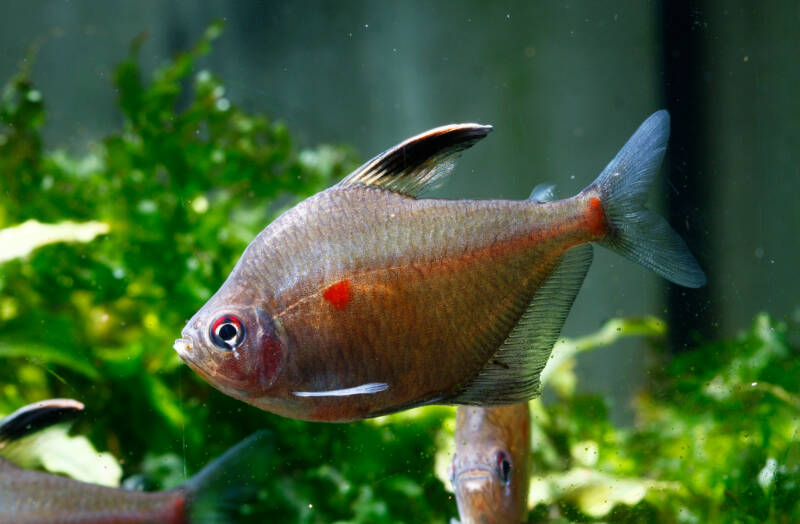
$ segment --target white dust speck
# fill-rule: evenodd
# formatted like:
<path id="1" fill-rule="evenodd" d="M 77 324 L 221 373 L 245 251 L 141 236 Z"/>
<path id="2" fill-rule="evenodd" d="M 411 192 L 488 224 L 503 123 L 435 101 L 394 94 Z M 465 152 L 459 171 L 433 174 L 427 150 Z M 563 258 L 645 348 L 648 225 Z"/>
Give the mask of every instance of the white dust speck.
<path id="1" fill-rule="evenodd" d="M 758 484 L 765 490 L 772 484 L 778 467 L 778 463 L 776 459 L 772 457 L 768 458 L 764 467 L 758 474 L 757 479 Z"/>
<path id="2" fill-rule="evenodd" d="M 215 106 L 217 110 L 222 112 L 227 111 L 230 107 L 230 101 L 226 98 L 221 98 L 216 101 Z"/>

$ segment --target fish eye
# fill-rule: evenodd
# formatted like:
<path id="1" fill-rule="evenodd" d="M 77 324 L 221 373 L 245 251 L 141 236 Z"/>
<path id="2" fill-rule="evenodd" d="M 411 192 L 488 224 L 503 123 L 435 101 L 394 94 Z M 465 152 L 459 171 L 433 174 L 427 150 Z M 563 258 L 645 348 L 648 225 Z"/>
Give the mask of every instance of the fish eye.
<path id="1" fill-rule="evenodd" d="M 246 333 L 244 326 L 240 319 L 233 315 L 222 315 L 215 320 L 211 325 L 209 336 L 214 345 L 220 349 L 227 351 L 232 350 L 239 346 L 244 341 Z"/>
<path id="2" fill-rule="evenodd" d="M 510 481 L 511 467 L 511 463 L 509 458 L 507 454 L 502 451 L 498 451 L 496 456 L 497 472 L 500 479 L 503 484 L 508 484 Z"/>

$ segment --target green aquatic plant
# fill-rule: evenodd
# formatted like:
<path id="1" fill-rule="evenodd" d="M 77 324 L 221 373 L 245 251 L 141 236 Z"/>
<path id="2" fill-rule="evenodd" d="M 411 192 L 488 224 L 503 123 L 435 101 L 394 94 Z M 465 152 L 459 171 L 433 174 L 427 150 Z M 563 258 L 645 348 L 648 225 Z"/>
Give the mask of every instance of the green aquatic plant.
<path id="1" fill-rule="evenodd" d="M 557 400 L 547 405 L 535 402 L 533 412 L 540 438 L 534 440 L 534 470 L 539 472 L 532 488 L 532 502 L 541 520 L 553 509 L 576 521 L 649 522 L 796 522 L 800 517 L 800 392 L 797 379 L 800 349 L 789 344 L 787 324 L 759 315 L 752 328 L 735 339 L 711 343 L 677 357 L 651 374 L 649 386 L 635 400 L 636 419 L 632 428 L 619 428 L 610 423 L 604 401 L 596 396 L 579 395 L 572 390 L 557 390 Z"/>
<path id="2" fill-rule="evenodd" d="M 272 474 L 262 493 L 263 504 L 247 508 L 254 520 L 310 523 L 447 522 L 457 510 L 446 480 L 435 474 L 434 466 L 448 463 L 446 445 L 455 409 L 436 406 L 346 425 L 314 424 L 272 416 L 218 393 L 182 365 L 171 346 L 185 321 L 223 280 L 250 239 L 286 206 L 327 186 L 355 166 L 354 154 L 344 146 L 297 147 L 286 124 L 246 111 L 227 98 L 222 80 L 198 66 L 221 29 L 215 24 L 192 49 L 148 75 L 139 66 L 136 54 L 145 41 L 138 40 L 113 75 L 124 126 L 78 153 L 47 146 L 39 135 L 45 123 L 46 94 L 37 90 L 26 67 L 8 81 L 0 97 L 0 373 L 0 414 L 43 398 L 62 396 L 80 399 L 88 408 L 74 432 L 88 436 L 95 448 L 114 455 L 123 469 L 124 483 L 158 489 L 176 486 L 220 453 L 253 432 L 265 428 L 272 432 Z M 662 350 L 645 389 L 635 401 L 635 424 L 623 428 L 611 423 L 604 398 L 577 392 L 574 365 L 584 351 L 598 351 L 621 336 L 648 336 L 657 345 L 667 326 L 652 318 L 614 320 L 595 335 L 559 342 L 544 376 L 547 402 L 534 401 L 532 522 L 791 522 L 800 520 L 800 391 L 797 341 L 789 341 L 790 326 L 759 315 L 753 327 L 736 339 L 709 343 L 674 358 Z"/>
<path id="3" fill-rule="evenodd" d="M 249 240 L 286 205 L 321 189 L 353 167 L 353 157 L 347 148 L 330 146 L 299 148 L 293 142 L 285 124 L 242 110 L 225 97 L 225 87 L 213 74 L 196 66 L 221 28 L 214 24 L 195 47 L 154 72 L 146 81 L 136 59 L 142 40 L 134 42 L 130 56 L 115 68 L 113 88 L 118 92 L 124 128 L 88 146 L 84 155 L 45 148 L 39 134 L 45 119 L 45 97 L 33 85 L 27 67 L 6 83 L 0 103 L 0 256 L 0 356 L 14 360 L 0 371 L 0 409 L 55 394 L 83 397 L 97 418 L 91 424 L 95 437 L 102 436 L 110 448 L 132 450 L 136 460 L 145 451 L 170 449 L 178 440 L 199 446 L 205 440 L 203 428 L 190 426 L 191 411 L 203 409 L 191 403 L 192 391 L 206 389 L 186 373 L 171 344 L 188 317 L 230 270 Z"/>

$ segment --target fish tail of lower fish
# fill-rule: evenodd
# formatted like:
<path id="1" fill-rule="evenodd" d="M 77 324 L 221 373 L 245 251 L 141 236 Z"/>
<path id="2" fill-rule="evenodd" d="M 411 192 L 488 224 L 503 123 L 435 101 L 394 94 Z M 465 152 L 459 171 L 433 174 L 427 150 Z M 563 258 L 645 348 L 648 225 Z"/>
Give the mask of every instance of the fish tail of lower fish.
<path id="1" fill-rule="evenodd" d="M 186 494 L 186 523 L 191 524 L 220 523 L 232 523 L 238 521 L 237 513 L 243 504 L 255 501 L 258 497 L 259 486 L 271 470 L 270 465 L 271 450 L 269 449 L 270 433 L 265 430 L 252 435 L 227 451 L 205 467 L 178 489 Z"/>
<path id="2" fill-rule="evenodd" d="M 683 240 L 662 217 L 645 208 L 647 192 L 662 161 L 669 136 L 669 113 L 665 110 L 660 110 L 649 117 L 638 129 L 593 183 L 583 191 L 583 195 L 588 196 L 587 227 L 597 229 L 599 243 L 677 284 L 694 288 L 703 286 L 706 282 L 705 274 Z"/>

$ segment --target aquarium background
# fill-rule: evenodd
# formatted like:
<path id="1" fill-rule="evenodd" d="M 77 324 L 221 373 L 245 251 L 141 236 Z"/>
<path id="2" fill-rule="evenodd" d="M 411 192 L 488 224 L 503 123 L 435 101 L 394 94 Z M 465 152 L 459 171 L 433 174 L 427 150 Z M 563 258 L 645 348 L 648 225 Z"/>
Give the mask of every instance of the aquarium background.
<path id="1" fill-rule="evenodd" d="M 563 333 L 573 339 L 597 332 L 613 318 L 656 316 L 664 322 L 575 357 L 576 376 L 567 364 L 546 392 L 535 470 L 542 480 L 583 467 L 611 477 L 667 483 L 635 486 L 643 497 L 621 498 L 600 515 L 581 503 L 577 487 L 546 499 L 530 519 L 618 519 L 787 521 L 796 515 L 798 382 L 794 362 L 798 349 L 798 229 L 800 69 L 796 64 L 800 7 L 792 1 L 742 7 L 725 2 L 438 2 L 150 2 L 7 2 L 0 25 L 0 77 L 5 84 L 0 109 L 0 229 L 34 219 L 45 224 L 98 221 L 89 242 L 52 243 L 1 263 L 0 272 L 0 413 L 48 396 L 71 396 L 87 403 L 88 414 L 75 430 L 121 461 L 125 477 L 140 476 L 156 486 L 173 484 L 254 430 L 268 428 L 275 432 L 274 464 L 259 511 L 299 522 L 447 521 L 456 506 L 433 467 L 445 455 L 451 408 L 430 408 L 364 423 L 335 426 L 285 420 L 233 401 L 209 387 L 182 365 L 170 347 L 184 322 L 220 284 L 249 240 L 282 209 L 337 180 L 361 161 L 426 128 L 457 121 L 491 123 L 495 132 L 462 157 L 455 173 L 435 196 L 522 199 L 540 182 L 555 183 L 558 196 L 568 197 L 589 184 L 646 116 L 664 106 L 674 116 L 668 161 L 650 201 L 681 231 L 708 274 L 709 286 L 697 291 L 674 288 L 647 271 L 600 248 Z M 600 460 L 578 456 L 583 441 L 596 443 Z M 686 451 L 698 441 L 714 443 L 693 455 Z"/>

